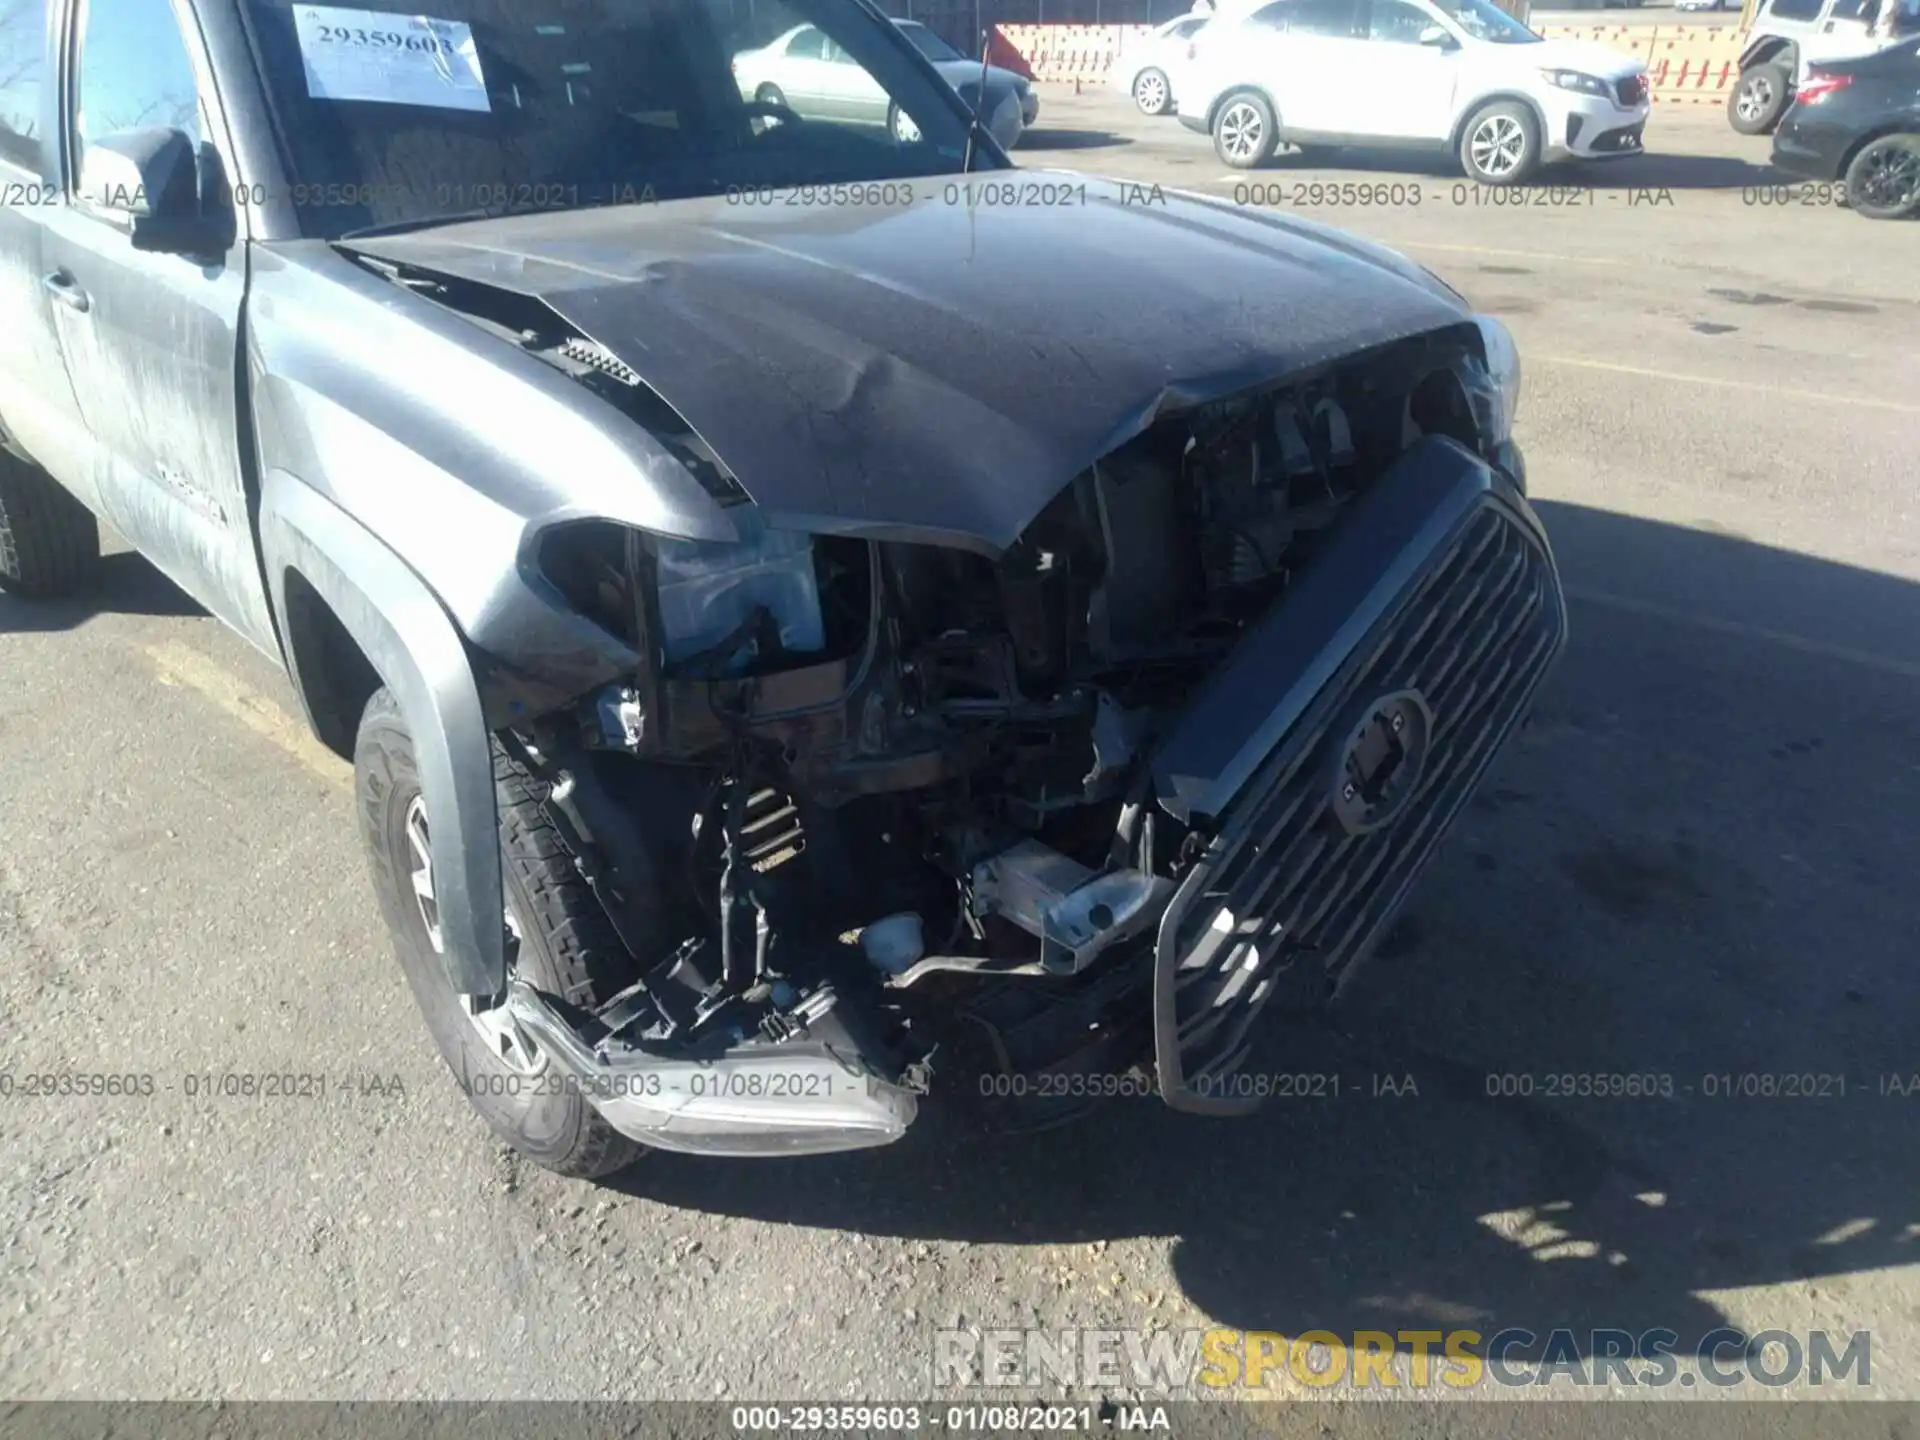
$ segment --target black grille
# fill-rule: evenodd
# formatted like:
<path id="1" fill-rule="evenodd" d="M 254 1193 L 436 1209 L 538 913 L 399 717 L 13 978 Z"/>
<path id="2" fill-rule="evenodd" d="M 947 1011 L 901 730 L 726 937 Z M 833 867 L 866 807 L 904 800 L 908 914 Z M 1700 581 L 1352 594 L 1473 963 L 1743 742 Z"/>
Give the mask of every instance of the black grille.
<path id="1" fill-rule="evenodd" d="M 1641 150 L 1643 127 L 1635 126 L 1605 132 L 1594 138 L 1590 149 L 1599 154 L 1622 153 L 1634 153 Z"/>
<path id="2" fill-rule="evenodd" d="M 1616 89 L 1619 102 L 1622 106 L 1633 107 L 1645 102 L 1649 93 L 1649 82 L 1646 75 L 1639 74 L 1617 82 Z"/>
<path id="3" fill-rule="evenodd" d="M 1184 881 L 1161 926 L 1159 966 L 1172 965 L 1176 1051 L 1161 1040 L 1161 1079 L 1169 1099 L 1192 1108 L 1247 1108 L 1233 1086 L 1251 1024 L 1268 1002 L 1281 993 L 1312 1003 L 1325 999 L 1396 910 L 1564 642 L 1566 617 L 1551 559 L 1515 512 L 1493 497 L 1483 498 L 1230 805 L 1205 856 Z M 1426 714 L 1424 761 L 1393 818 L 1361 833 L 1341 819 L 1342 764 L 1356 721 L 1365 722 L 1380 697 L 1415 695 Z"/>

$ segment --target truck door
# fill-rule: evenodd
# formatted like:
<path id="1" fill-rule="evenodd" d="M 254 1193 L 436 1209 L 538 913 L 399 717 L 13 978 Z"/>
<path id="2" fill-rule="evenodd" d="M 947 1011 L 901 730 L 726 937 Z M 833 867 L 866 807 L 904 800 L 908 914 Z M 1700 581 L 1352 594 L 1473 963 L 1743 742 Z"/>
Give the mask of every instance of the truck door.
<path id="1" fill-rule="evenodd" d="M 49 293 L 42 287 L 42 234 L 45 214 L 64 202 L 49 134 L 57 132 L 55 90 L 56 58 L 46 0 L 16 0 L 0 4 L 0 426 L 40 465 L 90 507 L 97 508 L 90 463 L 91 445 L 60 354 Z"/>
<path id="2" fill-rule="evenodd" d="M 67 146 L 66 204 L 47 214 L 40 261 L 66 365 L 89 435 L 102 517 L 193 597 L 268 654 L 280 657 L 255 544 L 253 511 L 243 469 L 237 372 L 248 253 L 243 226 L 226 255 L 202 260 L 133 250 L 124 208 L 91 203 L 78 192 L 88 145 L 117 132 L 158 127 L 178 128 L 199 148 L 218 189 L 237 174 L 206 56 L 189 0 L 74 0 L 62 122 Z"/>

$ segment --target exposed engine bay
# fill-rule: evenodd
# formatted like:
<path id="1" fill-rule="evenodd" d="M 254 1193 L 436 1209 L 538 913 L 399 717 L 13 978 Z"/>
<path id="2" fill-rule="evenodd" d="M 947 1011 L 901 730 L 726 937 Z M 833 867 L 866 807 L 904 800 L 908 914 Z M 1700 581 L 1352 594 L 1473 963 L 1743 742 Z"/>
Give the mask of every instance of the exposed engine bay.
<path id="1" fill-rule="evenodd" d="M 1149 757 L 1253 626 L 1276 611 L 1367 491 L 1423 438 L 1443 437 L 1492 465 L 1506 430 L 1479 333 L 1470 323 L 1391 344 L 1267 389 L 1166 414 L 1063 488 L 1005 553 L 765 529 L 714 455 L 590 338 L 523 331 L 523 343 L 644 421 L 739 519 L 739 543 L 677 541 L 594 521 L 550 530 L 539 555 L 543 573 L 574 607 L 651 659 L 630 678 L 516 730 L 506 741 L 548 789 L 547 807 L 635 960 L 635 983 L 590 1014 L 516 984 L 510 1004 L 548 1052 L 588 1083 L 615 1127 L 659 1146 L 728 1153 L 845 1148 L 895 1139 L 957 1043 L 979 1042 L 994 1065 L 1025 1074 L 1148 1064 L 1152 938 L 1176 891 L 1207 847 L 1217 816 L 1169 813 L 1155 795 Z"/>

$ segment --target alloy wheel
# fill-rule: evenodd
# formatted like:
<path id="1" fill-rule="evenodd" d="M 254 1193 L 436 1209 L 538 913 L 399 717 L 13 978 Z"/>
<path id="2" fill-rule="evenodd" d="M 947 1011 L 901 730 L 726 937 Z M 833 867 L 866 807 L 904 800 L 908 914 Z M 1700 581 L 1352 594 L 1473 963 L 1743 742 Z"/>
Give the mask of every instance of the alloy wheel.
<path id="1" fill-rule="evenodd" d="M 1736 101 L 1736 112 L 1742 119 L 1751 123 L 1756 122 L 1773 104 L 1775 96 L 1770 78 L 1764 74 L 1750 74 L 1741 85 Z"/>
<path id="2" fill-rule="evenodd" d="M 1503 177 L 1514 173 L 1519 169 L 1527 151 L 1527 136 L 1519 121 L 1509 115 L 1497 114 L 1488 117 L 1475 127 L 1469 142 L 1469 151 L 1476 169 L 1489 177 Z"/>
<path id="3" fill-rule="evenodd" d="M 490 1053 L 515 1074 L 536 1075 L 545 1069 L 548 1059 L 511 1013 L 504 991 L 494 996 L 458 995 L 460 1008 Z M 441 927 L 429 831 L 423 797 L 416 795 L 409 803 L 404 822 L 408 851 L 409 878 L 430 947 L 437 955 L 444 954 L 444 935 Z M 514 970 L 524 929 L 510 901 L 503 914 L 509 974 Z"/>
<path id="4" fill-rule="evenodd" d="M 1894 141 L 1886 141 L 1871 147 L 1863 157 L 1861 173 L 1857 183 L 1860 197 L 1872 209 L 1885 213 L 1902 213 L 1920 203 L 1920 146 Z"/>
<path id="5" fill-rule="evenodd" d="M 1157 114 L 1166 104 L 1166 82 L 1159 72 L 1150 70 L 1141 75 L 1135 82 L 1134 97 L 1139 108 L 1148 114 Z"/>
<path id="6" fill-rule="evenodd" d="M 1249 159 L 1259 154 L 1264 142 L 1264 120 L 1255 106 L 1245 101 L 1238 101 L 1229 105 L 1219 118 L 1220 146 L 1224 152 L 1236 159 Z"/>

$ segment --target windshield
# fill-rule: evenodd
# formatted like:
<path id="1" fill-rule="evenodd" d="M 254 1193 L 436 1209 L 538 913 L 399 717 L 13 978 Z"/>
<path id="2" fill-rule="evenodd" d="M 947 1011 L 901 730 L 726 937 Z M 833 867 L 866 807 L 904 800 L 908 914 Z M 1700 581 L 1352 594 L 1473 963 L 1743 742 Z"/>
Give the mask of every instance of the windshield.
<path id="1" fill-rule="evenodd" d="M 1437 7 L 1450 18 L 1470 37 L 1496 44 L 1521 44 L 1541 42 L 1543 38 L 1487 0 L 1433 0 Z"/>
<path id="2" fill-rule="evenodd" d="M 913 22 L 896 22 L 901 30 L 929 61 L 944 62 L 966 59 L 944 40 L 923 25 Z"/>
<path id="3" fill-rule="evenodd" d="M 956 174 L 969 154 L 967 125 L 950 89 L 924 68 L 887 24 L 847 0 L 409 0 L 409 8 L 319 5 L 289 0 L 242 0 L 289 172 L 301 233 L 323 238 L 474 213 L 645 202 L 765 188 Z M 975 169 L 1001 164 L 976 140 L 971 157 Z"/>

